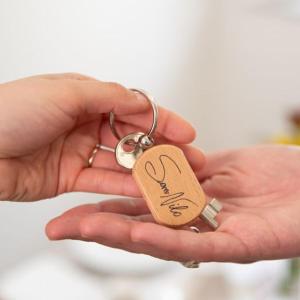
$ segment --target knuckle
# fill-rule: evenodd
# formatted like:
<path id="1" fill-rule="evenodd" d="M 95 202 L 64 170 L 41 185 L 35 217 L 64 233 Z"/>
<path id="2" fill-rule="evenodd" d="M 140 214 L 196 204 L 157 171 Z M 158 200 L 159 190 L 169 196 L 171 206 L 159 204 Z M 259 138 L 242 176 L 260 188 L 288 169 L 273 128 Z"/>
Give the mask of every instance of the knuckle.
<path id="1" fill-rule="evenodd" d="M 91 223 L 84 221 L 86 220 L 82 220 L 79 225 L 79 228 L 80 232 L 83 237 L 92 237 L 94 232 L 93 227 L 89 224 Z"/>
<path id="2" fill-rule="evenodd" d="M 80 85 L 74 80 L 62 80 L 61 82 L 60 80 L 59 90 L 58 88 L 60 96 L 56 99 L 62 99 L 65 101 L 70 102 L 72 101 L 81 99 L 82 95 L 82 89 Z"/>
<path id="3" fill-rule="evenodd" d="M 87 76 L 80 73 L 74 72 L 66 72 L 68 73 L 64 73 L 63 76 L 64 79 L 82 80 L 85 80 L 89 78 Z"/>
<path id="4" fill-rule="evenodd" d="M 108 88 L 112 90 L 116 93 L 121 95 L 125 95 L 129 92 L 128 91 L 125 87 L 118 83 L 114 82 L 107 82 L 106 84 Z"/>

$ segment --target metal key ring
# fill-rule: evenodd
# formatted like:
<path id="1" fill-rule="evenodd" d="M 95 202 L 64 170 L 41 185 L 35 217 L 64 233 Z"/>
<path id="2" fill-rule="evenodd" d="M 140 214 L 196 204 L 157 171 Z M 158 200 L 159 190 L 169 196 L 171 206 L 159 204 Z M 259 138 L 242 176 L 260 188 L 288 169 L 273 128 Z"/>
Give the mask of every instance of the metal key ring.
<path id="1" fill-rule="evenodd" d="M 150 95 L 145 91 L 141 89 L 137 89 L 133 88 L 135 89 L 130 89 L 131 91 L 142 94 L 150 104 L 151 105 L 153 118 L 152 124 L 150 129 L 146 135 L 147 136 L 150 138 L 151 138 L 155 131 L 157 127 L 158 119 L 158 108 L 152 96 Z M 115 116 L 113 112 L 110 112 L 109 117 L 109 124 L 112 131 L 112 132 L 117 139 L 120 140 L 122 139 L 118 133 L 115 127 Z"/>

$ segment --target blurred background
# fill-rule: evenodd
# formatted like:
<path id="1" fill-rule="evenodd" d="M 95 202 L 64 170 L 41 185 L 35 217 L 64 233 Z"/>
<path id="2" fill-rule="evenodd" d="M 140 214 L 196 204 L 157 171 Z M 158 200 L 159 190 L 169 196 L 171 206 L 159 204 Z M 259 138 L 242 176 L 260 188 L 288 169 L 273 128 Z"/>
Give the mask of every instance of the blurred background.
<path id="1" fill-rule="evenodd" d="M 143 88 L 155 95 L 158 103 L 182 114 L 196 127 L 198 134 L 196 145 L 207 151 L 273 141 L 282 142 L 298 141 L 290 116 L 292 113 L 294 124 L 300 102 L 300 0 L 184 0 L 180 1 L 96 0 L 82 1 L 76 0 L 28 1 L 0 0 L 0 82 L 40 73 L 79 72 L 104 80 L 120 82 L 126 86 Z M 199 270 L 186 270 L 177 264 L 106 248 L 102 246 L 75 242 L 49 242 L 44 234 L 44 227 L 48 220 L 70 207 L 83 203 L 99 201 L 108 197 L 79 193 L 64 195 L 50 201 L 26 204 L 0 203 L 0 299 L 42 300 L 47 299 L 131 300 L 156 299 L 160 300 L 229 299 L 300 299 L 297 260 L 289 261 L 262 262 L 250 265 L 216 264 L 202 264 Z"/>

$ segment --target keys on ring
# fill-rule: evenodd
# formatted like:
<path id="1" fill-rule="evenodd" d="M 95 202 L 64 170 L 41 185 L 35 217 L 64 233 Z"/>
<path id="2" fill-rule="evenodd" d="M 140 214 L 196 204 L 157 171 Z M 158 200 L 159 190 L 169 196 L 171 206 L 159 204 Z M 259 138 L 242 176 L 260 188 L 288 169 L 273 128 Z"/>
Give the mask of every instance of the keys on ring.
<path id="1" fill-rule="evenodd" d="M 143 94 L 152 108 L 153 122 L 148 132 L 132 132 L 121 139 L 114 125 L 115 117 L 112 111 L 109 116 L 110 126 L 114 135 L 120 140 L 115 149 L 115 153 L 116 161 L 122 166 L 128 169 L 132 169 L 133 176 L 139 187 L 155 220 L 160 224 L 175 228 L 179 228 L 186 225 L 192 225 L 199 217 L 215 230 L 219 226 L 215 218 L 222 208 L 221 203 L 215 199 L 208 203 L 205 195 L 199 183 L 182 150 L 174 145 L 155 145 L 155 140 L 153 136 L 158 123 L 158 109 L 151 96 L 142 90 L 133 89 L 134 92 Z M 183 264 L 187 267 L 197 267 L 198 263 L 193 261 Z M 132 150 L 125 150 L 125 145 L 129 145 Z M 195 227 L 189 227 L 195 232 L 199 233 Z"/>

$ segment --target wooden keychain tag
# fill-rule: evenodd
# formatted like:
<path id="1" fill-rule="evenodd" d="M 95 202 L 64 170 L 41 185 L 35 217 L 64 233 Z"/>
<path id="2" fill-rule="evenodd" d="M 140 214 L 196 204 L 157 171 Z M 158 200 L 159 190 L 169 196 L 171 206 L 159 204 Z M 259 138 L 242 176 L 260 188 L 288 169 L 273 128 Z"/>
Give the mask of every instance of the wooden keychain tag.
<path id="1" fill-rule="evenodd" d="M 172 145 L 159 145 L 151 148 L 144 152 L 136 161 L 133 168 L 133 176 L 139 187 L 144 197 L 153 216 L 158 223 L 168 226 L 176 227 L 185 225 L 194 221 L 201 213 L 206 205 L 205 195 L 194 173 L 181 149 Z"/>
<path id="2" fill-rule="evenodd" d="M 207 204 L 205 195 L 196 177 L 183 152 L 180 148 L 172 145 L 160 145 L 154 146 L 154 141 L 152 136 L 157 126 L 158 112 L 157 107 L 150 96 L 145 92 L 141 90 L 134 89 L 133 91 L 143 94 L 151 105 L 153 113 L 153 123 L 148 133 L 139 132 L 131 133 L 121 139 L 114 126 L 114 114 L 110 113 L 109 121 L 111 129 L 116 138 L 120 139 L 115 150 L 116 161 L 122 166 L 128 169 L 132 169 L 133 176 L 139 187 L 155 220 L 161 224 L 172 227 L 180 227 L 185 225 L 189 225 L 199 217 L 212 227 L 217 228 L 218 224 L 215 219 L 222 206 L 215 198 Z M 128 152 L 124 149 L 125 145 L 131 145 L 134 149 Z"/>

